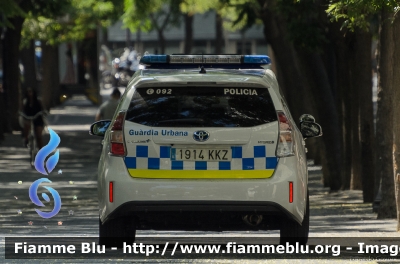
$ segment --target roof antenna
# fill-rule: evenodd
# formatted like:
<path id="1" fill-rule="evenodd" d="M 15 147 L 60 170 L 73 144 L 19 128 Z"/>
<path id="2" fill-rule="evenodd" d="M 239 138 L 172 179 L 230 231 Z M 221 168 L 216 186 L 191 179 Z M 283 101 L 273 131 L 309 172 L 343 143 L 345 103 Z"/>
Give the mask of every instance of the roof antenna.
<path id="1" fill-rule="evenodd" d="M 205 70 L 203 65 L 202 65 L 200 70 L 199 73 L 202 74 L 206 74 L 206 70 Z M 202 64 L 204 62 L 203 53 L 202 54 Z"/>

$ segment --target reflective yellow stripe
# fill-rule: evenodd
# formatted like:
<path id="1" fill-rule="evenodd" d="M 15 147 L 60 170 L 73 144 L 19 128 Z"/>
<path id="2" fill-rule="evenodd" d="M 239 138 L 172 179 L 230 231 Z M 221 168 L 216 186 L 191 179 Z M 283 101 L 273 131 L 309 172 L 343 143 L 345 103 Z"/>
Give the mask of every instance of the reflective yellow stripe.
<path id="1" fill-rule="evenodd" d="M 154 170 L 132 169 L 128 169 L 130 175 L 135 178 L 156 178 L 179 179 L 196 179 L 211 178 L 215 179 L 222 178 L 236 178 L 248 179 L 255 178 L 268 178 L 272 176 L 274 172 L 274 169 L 260 170 Z"/>

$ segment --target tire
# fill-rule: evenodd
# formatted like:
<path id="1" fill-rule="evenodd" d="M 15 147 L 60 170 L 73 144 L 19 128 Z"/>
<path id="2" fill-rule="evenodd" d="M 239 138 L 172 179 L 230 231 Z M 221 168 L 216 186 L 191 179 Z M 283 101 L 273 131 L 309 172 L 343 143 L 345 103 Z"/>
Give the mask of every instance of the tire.
<path id="1" fill-rule="evenodd" d="M 295 244 L 297 241 L 300 245 L 304 245 L 307 244 L 308 240 L 309 230 L 309 221 L 310 217 L 309 213 L 309 195 L 307 191 L 307 198 L 306 211 L 304 216 L 302 225 L 299 224 L 295 221 L 291 219 L 287 219 L 282 223 L 280 231 L 280 243 L 281 245 L 285 245 L 287 243 L 291 244 Z"/>
<path id="2" fill-rule="evenodd" d="M 32 155 L 31 162 L 31 166 L 34 167 L 35 165 L 35 159 L 38 152 L 38 151 L 37 149 L 33 149 L 32 152 L 31 157 Z"/>
<path id="3" fill-rule="evenodd" d="M 120 218 L 109 220 L 103 225 L 99 217 L 99 244 L 108 247 L 115 247 L 122 248 L 124 241 L 128 246 L 128 244 L 132 245 L 135 240 L 136 231 L 135 224 L 132 218 Z"/>
<path id="4" fill-rule="evenodd" d="M 30 161 L 31 166 L 34 166 L 35 157 L 37 152 L 36 140 L 35 140 L 34 136 L 30 135 L 29 138 L 28 144 L 29 144 Z"/>

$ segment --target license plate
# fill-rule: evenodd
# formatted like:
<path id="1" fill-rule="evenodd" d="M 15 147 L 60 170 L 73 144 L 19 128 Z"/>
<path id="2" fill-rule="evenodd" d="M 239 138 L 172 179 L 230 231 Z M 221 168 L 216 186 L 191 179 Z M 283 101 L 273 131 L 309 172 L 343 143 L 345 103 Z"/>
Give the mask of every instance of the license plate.
<path id="1" fill-rule="evenodd" d="M 188 149 L 172 148 L 171 151 L 171 160 L 182 161 L 231 161 L 232 157 L 232 150 L 230 149 Z"/>

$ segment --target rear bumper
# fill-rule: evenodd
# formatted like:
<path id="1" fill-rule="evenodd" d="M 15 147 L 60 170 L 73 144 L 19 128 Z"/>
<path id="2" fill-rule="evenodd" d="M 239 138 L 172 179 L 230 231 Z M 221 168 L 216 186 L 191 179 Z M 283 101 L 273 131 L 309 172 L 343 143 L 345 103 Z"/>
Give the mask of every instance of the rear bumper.
<path id="1" fill-rule="evenodd" d="M 215 231 L 263 230 L 278 229 L 283 218 L 292 218 L 292 215 L 284 208 L 278 204 L 271 202 L 232 202 L 188 201 L 147 201 L 145 202 L 128 202 L 120 206 L 116 209 L 104 219 L 103 223 L 116 218 L 130 218 L 137 228 L 143 230 L 149 229 L 160 230 L 192 230 Z M 252 215 L 256 215 L 262 219 L 259 224 L 253 225 L 243 219 Z"/>
<path id="2" fill-rule="evenodd" d="M 265 216 L 274 215 L 291 218 L 300 223 L 302 222 L 306 204 L 307 182 L 306 164 L 300 164 L 295 157 L 281 158 L 278 164 L 273 176 L 267 179 L 154 179 L 132 178 L 125 169 L 108 169 L 112 168 L 126 168 L 122 158 L 109 156 L 99 167 L 99 214 L 102 222 L 120 216 L 132 216 L 143 218 L 164 218 L 168 215 L 176 217 L 177 213 L 184 212 L 188 216 L 198 217 L 201 213 L 215 215 L 215 211 L 240 217 L 246 214 L 256 214 L 262 212 Z M 113 182 L 114 190 L 114 200 L 111 204 L 108 198 L 109 190 L 109 182 Z M 294 183 L 293 203 L 289 203 L 289 181 Z M 152 212 L 152 217 L 145 213 Z"/>

